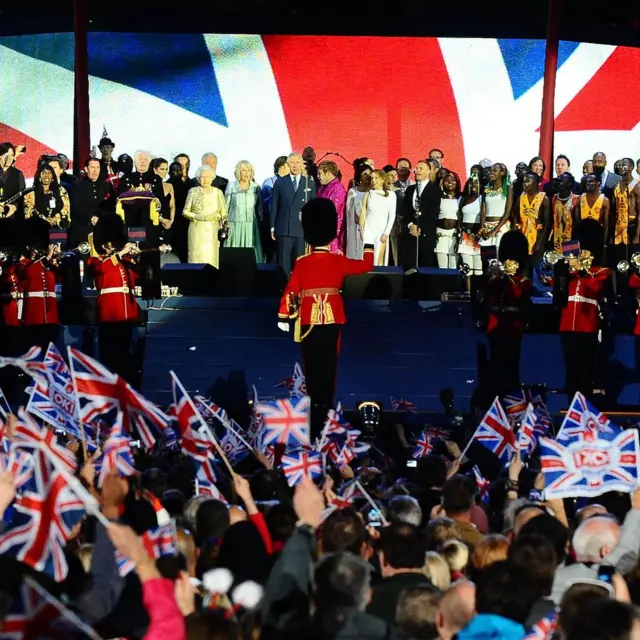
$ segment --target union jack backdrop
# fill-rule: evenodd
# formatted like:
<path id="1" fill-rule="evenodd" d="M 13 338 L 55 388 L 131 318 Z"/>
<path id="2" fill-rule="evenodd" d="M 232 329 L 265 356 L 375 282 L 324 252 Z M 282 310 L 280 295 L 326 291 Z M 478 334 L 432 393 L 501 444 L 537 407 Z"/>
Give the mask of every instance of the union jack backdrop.
<path id="1" fill-rule="evenodd" d="M 444 149 L 446 166 L 462 174 L 482 158 L 504 162 L 512 171 L 518 161 L 527 161 L 538 152 L 545 44 L 543 40 L 442 38 L 401 38 L 322 36 L 89 33 L 89 58 L 92 144 L 97 144 L 105 125 L 118 153 L 144 148 L 167 158 L 186 151 L 195 166 L 203 153 L 212 150 L 219 154 L 219 173 L 231 178 L 235 162 L 244 158 L 252 160 L 259 180 L 270 176 L 275 157 L 312 143 L 319 152 L 337 151 L 350 160 L 366 153 L 380 166 L 403 155 L 415 159 L 425 156 L 432 146 Z M 578 173 L 584 161 L 600 148 L 607 153 L 610 163 L 640 147 L 640 91 L 640 49 L 614 46 L 560 42 L 555 103 L 555 153 L 567 153 Z M 70 156 L 73 147 L 74 45 L 72 33 L 8 37 L 0 39 L 0 94 L 14 96 L 2 106 L 0 138 L 28 145 L 28 151 L 17 164 L 30 176 L 41 153 L 63 152 Z M 414 59 L 429 60 L 429 83 L 420 65 L 404 65 L 401 73 L 370 74 L 370 69 L 389 69 L 390 61 L 403 59 L 409 51 Z M 47 102 L 47 118 L 31 106 L 36 99 Z M 154 64 L 170 52 L 174 65 Z M 625 100 L 602 100 L 621 89 Z M 328 117 L 326 105 L 340 104 Z M 303 99 L 318 94 L 324 99 Z M 347 176 L 348 164 L 340 167 Z"/>

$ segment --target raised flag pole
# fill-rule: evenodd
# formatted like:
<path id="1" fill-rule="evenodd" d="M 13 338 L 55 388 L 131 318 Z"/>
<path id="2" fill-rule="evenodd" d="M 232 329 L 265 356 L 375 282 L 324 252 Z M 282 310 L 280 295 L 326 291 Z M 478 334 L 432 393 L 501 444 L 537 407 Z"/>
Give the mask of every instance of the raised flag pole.
<path id="1" fill-rule="evenodd" d="M 89 95 L 88 46 L 88 0 L 74 0 L 74 33 L 75 67 L 74 79 L 75 87 L 74 132 L 74 151 L 73 155 L 74 167 L 74 173 L 78 174 L 83 167 L 84 160 L 88 157 L 90 146 L 90 118 Z"/>
<path id="2" fill-rule="evenodd" d="M 554 137 L 555 105 L 555 93 L 558 59 L 559 37 L 559 28 L 563 7 L 563 0 L 548 0 L 547 28 L 546 39 L 545 60 L 540 132 L 539 155 L 544 160 L 546 167 L 545 178 L 552 179 Z"/>

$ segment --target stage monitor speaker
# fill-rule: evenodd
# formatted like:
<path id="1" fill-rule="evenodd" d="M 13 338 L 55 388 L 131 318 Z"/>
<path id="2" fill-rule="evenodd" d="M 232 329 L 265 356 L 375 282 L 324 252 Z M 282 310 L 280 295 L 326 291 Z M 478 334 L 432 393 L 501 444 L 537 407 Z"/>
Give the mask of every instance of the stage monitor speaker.
<path id="1" fill-rule="evenodd" d="M 343 289 L 343 293 L 346 298 L 376 300 L 385 300 L 398 299 L 402 297 L 403 269 L 400 267 L 375 267 L 373 271 L 365 274 L 346 278 Z"/>
<path id="2" fill-rule="evenodd" d="M 180 263 L 178 264 L 166 264 L 162 269 L 161 275 L 162 283 L 170 287 L 178 287 L 179 293 L 189 296 L 212 296 L 216 294 L 216 290 L 218 279 L 218 270 L 211 265 L 205 264 Z"/>
<path id="3" fill-rule="evenodd" d="M 277 264 L 258 264 L 257 268 L 253 294 L 257 297 L 280 297 L 282 294 L 287 283 L 287 278 L 281 266 Z"/>
<path id="4" fill-rule="evenodd" d="M 251 297 L 254 293 L 254 284 L 256 277 L 256 260 L 254 248 L 220 248 L 219 267 L 220 275 L 216 295 L 223 297 Z"/>
<path id="5" fill-rule="evenodd" d="M 443 293 L 463 293 L 466 289 L 465 277 L 456 269 L 441 269 L 437 268 L 421 267 L 418 271 L 404 277 L 403 297 L 407 299 L 427 301 L 441 301 Z"/>

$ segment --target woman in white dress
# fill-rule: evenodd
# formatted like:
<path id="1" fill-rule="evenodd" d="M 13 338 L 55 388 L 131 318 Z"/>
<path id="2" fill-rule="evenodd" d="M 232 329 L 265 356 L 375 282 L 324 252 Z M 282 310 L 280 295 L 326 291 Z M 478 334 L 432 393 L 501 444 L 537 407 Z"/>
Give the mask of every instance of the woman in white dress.
<path id="1" fill-rule="evenodd" d="M 470 291 L 470 276 L 482 276 L 482 264 L 479 237 L 482 199 L 479 173 L 472 173 L 465 186 L 460 203 L 461 223 L 459 247 L 458 249 L 462 262 L 468 269 L 467 285 Z"/>
<path id="2" fill-rule="evenodd" d="M 497 163 L 491 167 L 489 184 L 485 189 L 481 210 L 481 246 L 499 246 L 501 238 L 510 228 L 509 218 L 512 206 L 513 194 L 509 173 L 505 165 Z"/>
<path id="3" fill-rule="evenodd" d="M 208 166 L 203 166 L 195 173 L 200 185 L 192 188 L 188 192 L 183 212 L 183 216 L 190 221 L 188 232 L 188 263 L 207 263 L 217 268 L 219 264 L 219 251 L 220 245 L 218 233 L 226 221 L 227 217 L 224 195 L 220 189 L 212 186 L 214 175 L 212 168 Z"/>
<path id="4" fill-rule="evenodd" d="M 353 259 L 362 259 L 363 255 L 363 244 L 360 232 L 359 220 L 362 209 L 362 203 L 365 195 L 369 190 L 371 186 L 371 180 L 372 170 L 367 164 L 360 164 L 356 169 L 356 175 L 354 179 L 357 184 L 349 190 L 346 202 L 346 257 Z"/>
<path id="5" fill-rule="evenodd" d="M 361 236 L 364 245 L 369 244 L 374 244 L 374 266 L 387 266 L 389 258 L 389 235 L 395 220 L 396 212 L 396 195 L 390 188 L 386 173 L 378 169 L 371 174 L 371 189 L 366 193 L 362 203 L 362 212 L 360 219 Z"/>

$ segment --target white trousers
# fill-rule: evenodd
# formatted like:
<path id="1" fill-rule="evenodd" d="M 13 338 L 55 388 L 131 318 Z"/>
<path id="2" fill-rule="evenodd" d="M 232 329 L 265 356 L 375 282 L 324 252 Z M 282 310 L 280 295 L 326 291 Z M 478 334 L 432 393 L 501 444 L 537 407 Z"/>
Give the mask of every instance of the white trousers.
<path id="1" fill-rule="evenodd" d="M 437 241 L 435 250 L 438 267 L 446 269 L 457 269 L 457 264 L 456 246 L 457 242 L 457 229 L 439 229 L 437 231 Z"/>

